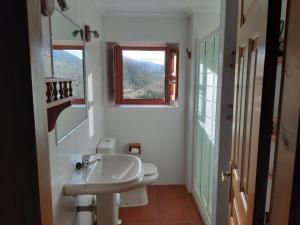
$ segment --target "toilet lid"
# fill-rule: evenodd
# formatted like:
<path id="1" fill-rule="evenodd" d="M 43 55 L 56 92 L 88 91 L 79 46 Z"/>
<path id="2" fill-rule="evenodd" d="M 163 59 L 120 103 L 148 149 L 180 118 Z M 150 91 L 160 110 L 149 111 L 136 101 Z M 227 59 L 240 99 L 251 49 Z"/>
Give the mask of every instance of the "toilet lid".
<path id="1" fill-rule="evenodd" d="M 144 163 L 144 176 L 150 176 L 156 174 L 158 171 L 157 166 L 152 164 L 146 163 Z"/>

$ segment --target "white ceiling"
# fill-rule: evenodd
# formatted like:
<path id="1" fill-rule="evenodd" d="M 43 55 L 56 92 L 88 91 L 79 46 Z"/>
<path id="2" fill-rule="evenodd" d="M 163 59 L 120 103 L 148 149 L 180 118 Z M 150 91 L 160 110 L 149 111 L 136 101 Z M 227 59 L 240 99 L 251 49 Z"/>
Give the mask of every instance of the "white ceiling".
<path id="1" fill-rule="evenodd" d="M 160 16 L 158 15 L 167 16 L 186 16 L 194 12 L 206 12 L 219 11 L 220 0 L 95 0 L 101 11 L 106 15 L 115 15 L 148 16 Z"/>

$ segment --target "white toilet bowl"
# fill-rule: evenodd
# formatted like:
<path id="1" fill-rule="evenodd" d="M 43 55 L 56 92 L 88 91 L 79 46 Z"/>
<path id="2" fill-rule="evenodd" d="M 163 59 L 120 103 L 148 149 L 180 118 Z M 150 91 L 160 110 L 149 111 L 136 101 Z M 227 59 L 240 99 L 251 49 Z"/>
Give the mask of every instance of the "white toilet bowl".
<path id="1" fill-rule="evenodd" d="M 144 163 L 144 177 L 142 183 L 136 188 L 130 191 L 121 193 L 121 200 L 120 207 L 133 207 L 147 205 L 148 203 L 147 186 L 152 184 L 153 183 L 157 180 L 159 176 L 157 167 L 155 165 L 147 163 Z"/>
<path id="2" fill-rule="evenodd" d="M 142 206 L 148 204 L 147 188 L 146 187 L 147 185 L 151 185 L 153 183 L 158 179 L 159 175 L 158 170 L 156 165 L 147 163 L 143 163 L 144 169 L 144 177 L 142 183 L 136 188 L 130 191 L 121 193 L 120 196 L 121 196 L 121 200 L 120 207 L 127 207 Z M 97 153 L 104 154 L 112 154 L 116 153 L 116 138 L 103 138 L 100 142 L 97 147 Z"/>
<path id="3" fill-rule="evenodd" d="M 153 164 L 147 163 L 143 163 L 144 169 L 144 177 L 143 179 L 142 186 L 149 185 L 153 183 L 157 180 L 159 175 L 158 172 L 157 166 Z"/>

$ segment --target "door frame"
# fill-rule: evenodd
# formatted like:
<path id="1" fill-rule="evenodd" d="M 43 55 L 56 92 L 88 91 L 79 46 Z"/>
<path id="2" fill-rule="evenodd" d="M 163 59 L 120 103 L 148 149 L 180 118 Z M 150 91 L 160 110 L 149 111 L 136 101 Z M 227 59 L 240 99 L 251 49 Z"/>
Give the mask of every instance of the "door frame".
<path id="1" fill-rule="evenodd" d="M 1 94 L 3 107 L 1 109 L 3 114 L 1 124 L 4 131 L 4 136 L 1 140 L 1 146 L 0 151 L 2 168 L 8 170 L 1 175 L 3 182 L 2 188 L 5 193 L 1 199 L 3 204 L 1 206 L 1 223 L 8 225 L 53 225 L 52 210 L 52 200 L 51 187 L 50 164 L 48 140 L 48 129 L 47 125 L 45 76 L 43 70 L 43 66 L 42 27 L 41 23 L 42 19 L 40 0 L 27 0 L 25 1 L 4 1 L 2 5 L 4 9 L 2 18 L 6 18 L 2 25 L 2 29 L 6 31 L 6 34 L 2 35 L 2 53 L 7 57 L 1 62 L 1 71 L 3 75 L 3 85 Z"/>
<path id="2" fill-rule="evenodd" d="M 274 169 L 271 202 L 270 225 L 284 224 L 285 225 L 295 225 L 299 224 L 299 204 L 300 206 L 299 197 L 300 196 L 299 189 L 300 185 L 299 180 L 295 178 L 299 176 L 300 160 L 300 104 L 299 100 L 300 96 L 300 78 L 299 74 L 300 68 L 300 46 L 299 42 L 300 34 L 298 27 L 300 17 L 299 12 L 300 2 L 297 0 L 289 0 L 288 3 L 287 10 L 285 39 L 284 43 L 285 49 L 283 59 L 282 95 L 278 125 L 277 143 L 275 155 Z"/>
<path id="3" fill-rule="evenodd" d="M 221 16 L 220 33 L 219 60 L 218 91 L 218 98 L 216 116 L 217 114 L 216 127 L 216 142 L 215 151 L 214 180 L 212 220 L 212 225 L 219 225 L 228 220 L 229 183 L 225 184 L 221 183 L 220 175 L 222 171 L 227 171 L 230 169 L 228 163 L 230 161 L 231 151 L 232 125 L 233 106 L 234 92 L 234 86 L 235 68 L 233 67 L 235 63 L 235 54 L 237 34 L 238 0 L 223 1 L 221 4 Z"/>
<path id="4" fill-rule="evenodd" d="M 195 69 L 194 98 L 194 104 L 193 121 L 196 121 L 193 125 L 193 145 L 192 143 L 193 149 L 192 153 L 193 155 L 193 161 L 191 162 L 193 166 L 192 171 L 193 176 L 192 177 L 192 183 L 191 190 L 193 197 L 197 200 L 196 203 L 202 217 L 203 221 L 206 225 L 211 225 L 212 223 L 212 215 L 209 219 L 209 216 L 205 211 L 204 207 L 201 201 L 196 194 L 194 188 L 194 175 L 196 154 L 197 136 L 197 122 L 198 118 L 197 114 L 198 108 L 198 98 L 197 98 L 199 86 L 199 65 L 198 61 L 200 58 L 200 51 L 199 53 L 201 42 L 205 41 L 210 37 L 216 34 L 219 34 L 220 28 L 217 28 L 205 36 L 196 40 L 195 61 Z M 212 198 L 212 205 L 214 201 L 214 193 L 213 191 Z M 214 149 L 214 156 L 216 152 L 216 146 Z M 216 113 L 216 124 L 217 122 L 217 111 Z M 215 172 L 215 165 L 213 165 L 214 169 Z M 215 176 L 214 172 L 212 176 Z M 214 182 L 213 185 L 214 187 Z"/>
<path id="5" fill-rule="evenodd" d="M 272 46 L 277 46 L 277 48 L 266 48 L 265 57 L 265 62 L 263 88 L 261 106 L 260 127 L 258 147 L 258 156 L 256 176 L 255 193 L 253 219 L 253 223 L 258 225 L 263 224 L 266 216 L 265 212 L 265 208 L 267 189 L 269 169 L 270 152 L 271 144 L 271 137 L 273 126 L 273 115 L 276 81 L 276 76 L 272 76 L 277 73 L 277 67 L 279 52 L 279 31 L 281 15 L 281 0 L 269 0 L 268 11 L 268 17 L 267 30 L 266 43 Z"/>
<path id="6" fill-rule="evenodd" d="M 224 185 L 221 181 L 220 177 L 221 171 L 227 171 L 231 153 L 231 147 L 232 121 L 230 118 L 232 115 L 233 107 L 234 83 L 235 69 L 230 67 L 235 63 L 235 56 L 234 52 L 236 48 L 236 35 L 231 35 L 237 32 L 238 2 L 238 0 L 221 1 L 221 3 L 219 37 L 219 53 L 218 86 L 217 96 L 218 96 L 216 115 L 216 140 L 213 179 L 213 191 L 211 225 L 216 225 L 223 224 L 228 218 L 228 202 L 229 184 Z M 195 127 L 193 128 L 194 138 L 193 146 L 195 146 Z M 197 90 L 197 79 L 195 79 L 195 90 Z M 196 113 L 196 107 L 194 107 L 194 120 Z M 194 101 L 194 105 L 196 105 L 197 101 L 195 97 Z M 205 224 L 210 224 L 205 219 Z"/>
<path id="7" fill-rule="evenodd" d="M 42 225 L 53 225 L 52 195 L 50 159 L 48 136 L 47 110 L 45 97 L 45 77 L 43 63 L 44 58 L 43 55 L 42 23 L 41 4 L 41 0 L 27 0 L 27 12 L 30 59 L 32 90 L 34 125 L 33 123 L 35 138 L 36 163 L 37 165 L 37 180 L 39 192 L 39 202 Z"/>

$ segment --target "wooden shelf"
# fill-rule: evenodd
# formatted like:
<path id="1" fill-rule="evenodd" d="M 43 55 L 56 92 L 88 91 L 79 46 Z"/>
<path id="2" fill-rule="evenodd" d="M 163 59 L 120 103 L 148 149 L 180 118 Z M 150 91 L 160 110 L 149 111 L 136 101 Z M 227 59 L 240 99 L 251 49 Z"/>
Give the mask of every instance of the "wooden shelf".
<path id="1" fill-rule="evenodd" d="M 55 78 L 46 78 L 45 82 L 46 86 L 46 98 L 47 104 L 48 126 L 48 130 L 49 132 L 53 130 L 55 126 L 56 122 L 57 119 L 60 113 L 65 109 L 71 106 L 74 99 L 72 91 L 73 91 L 72 84 L 73 79 Z"/>
<path id="2" fill-rule="evenodd" d="M 58 100 L 53 102 L 47 103 L 47 109 L 49 109 L 57 106 L 68 102 L 71 101 L 71 102 L 76 99 L 73 97 L 68 97 L 61 100 Z"/>

